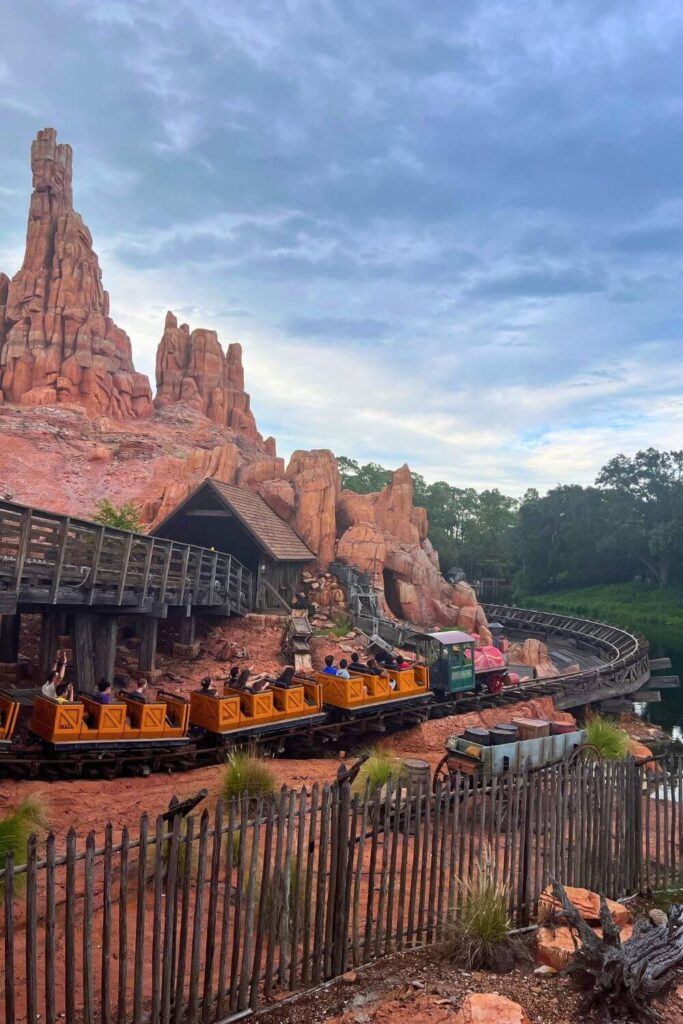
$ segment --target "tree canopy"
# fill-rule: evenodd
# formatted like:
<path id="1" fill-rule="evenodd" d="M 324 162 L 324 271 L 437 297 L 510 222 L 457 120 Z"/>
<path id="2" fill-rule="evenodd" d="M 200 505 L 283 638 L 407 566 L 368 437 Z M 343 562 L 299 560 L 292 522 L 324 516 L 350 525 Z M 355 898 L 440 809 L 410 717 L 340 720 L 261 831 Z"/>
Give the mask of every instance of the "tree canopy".
<path id="1" fill-rule="evenodd" d="M 605 463 L 593 486 L 559 485 L 542 496 L 532 488 L 519 501 L 495 489 L 458 488 L 444 481 L 428 484 L 422 475 L 413 472 L 414 502 L 428 509 L 429 535 L 444 571 L 460 565 L 471 578 L 484 575 L 513 576 L 518 595 L 639 579 L 665 587 L 670 581 L 683 579 L 683 452 L 648 449 L 631 456 L 620 454 Z M 391 472 L 374 461 L 364 465 L 344 456 L 339 462 L 343 486 L 361 493 L 380 490 L 390 481 Z"/>

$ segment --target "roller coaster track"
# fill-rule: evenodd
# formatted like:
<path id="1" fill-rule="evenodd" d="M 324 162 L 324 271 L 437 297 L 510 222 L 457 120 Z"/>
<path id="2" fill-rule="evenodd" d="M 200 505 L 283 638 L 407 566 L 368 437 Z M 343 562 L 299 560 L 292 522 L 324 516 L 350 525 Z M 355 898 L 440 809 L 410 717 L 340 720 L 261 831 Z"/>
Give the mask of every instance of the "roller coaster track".
<path id="1" fill-rule="evenodd" d="M 553 696 L 557 709 L 566 709 L 619 697 L 627 697 L 646 687 L 651 678 L 647 641 L 620 628 L 578 617 L 502 605 L 490 604 L 484 607 L 489 621 L 497 621 L 510 630 L 526 635 L 544 634 L 551 642 L 553 637 L 573 642 L 577 649 L 597 653 L 604 662 L 600 665 L 545 680 L 536 681 L 533 688 Z"/>

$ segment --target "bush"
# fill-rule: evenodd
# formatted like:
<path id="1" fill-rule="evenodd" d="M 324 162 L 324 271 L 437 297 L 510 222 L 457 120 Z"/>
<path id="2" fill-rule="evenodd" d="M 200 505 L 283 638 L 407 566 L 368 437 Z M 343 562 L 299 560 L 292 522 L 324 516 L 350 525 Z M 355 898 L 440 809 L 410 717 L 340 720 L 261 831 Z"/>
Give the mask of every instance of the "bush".
<path id="1" fill-rule="evenodd" d="M 97 510 L 93 517 L 94 521 L 102 525 L 135 532 L 141 532 L 141 524 L 136 506 L 131 500 L 117 507 L 105 498 L 97 503 Z"/>
<path id="2" fill-rule="evenodd" d="M 337 614 L 334 618 L 334 625 L 323 629 L 316 630 L 314 636 L 324 636 L 338 639 L 347 635 L 353 629 L 353 623 L 349 614 Z"/>
<path id="3" fill-rule="evenodd" d="M 249 798 L 268 797 L 274 795 L 276 788 L 275 780 L 271 770 L 263 759 L 246 751 L 234 751 L 230 753 L 222 784 L 222 795 L 226 801 L 237 799 L 246 794 Z"/>
<path id="4" fill-rule="evenodd" d="M 511 970 L 514 965 L 515 949 L 508 934 L 510 926 L 507 910 L 507 891 L 505 886 L 495 881 L 492 861 L 486 853 L 478 863 L 475 877 L 472 882 L 460 883 L 460 904 L 449 923 L 446 947 L 448 955 L 469 971 L 484 969 L 502 971 Z"/>
<path id="5" fill-rule="evenodd" d="M 403 772 L 402 763 L 381 748 L 376 748 L 368 752 L 367 757 L 360 769 L 352 785 L 352 792 L 360 794 L 365 793 L 366 781 L 369 785 L 369 793 L 374 794 L 378 788 L 382 789 L 392 777 L 395 783 L 401 776 Z"/>
<path id="6" fill-rule="evenodd" d="M 603 759 L 613 761 L 624 760 L 629 751 L 629 738 L 626 732 L 621 729 L 613 722 L 598 715 L 594 715 L 587 719 L 586 728 L 586 743 L 595 747 Z"/>
<path id="7" fill-rule="evenodd" d="M 46 826 L 45 813 L 43 804 L 34 797 L 29 797 L 24 800 L 12 811 L 0 820 L 0 868 L 4 869 L 7 856 L 11 849 L 14 854 L 14 866 L 26 863 L 28 843 L 31 834 Z M 15 889 L 25 879 L 25 875 L 19 875 L 15 881 Z M 0 890 L 4 890 L 4 886 L 0 886 Z"/>

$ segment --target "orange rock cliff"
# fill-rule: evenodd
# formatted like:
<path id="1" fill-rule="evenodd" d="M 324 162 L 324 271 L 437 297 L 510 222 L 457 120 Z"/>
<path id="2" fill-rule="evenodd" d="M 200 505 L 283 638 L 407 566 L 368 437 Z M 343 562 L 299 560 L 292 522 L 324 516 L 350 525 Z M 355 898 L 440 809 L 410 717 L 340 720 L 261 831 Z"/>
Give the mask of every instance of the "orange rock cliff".
<path id="1" fill-rule="evenodd" d="M 173 312 L 167 313 L 156 361 L 156 396 L 153 401 L 148 378 L 134 369 L 130 339 L 112 318 L 90 232 L 72 206 L 72 147 L 58 143 L 54 128 L 40 130 L 30 152 L 33 181 L 24 262 L 11 281 L 0 273 L 0 436 L 0 477 L 2 493 L 17 500 L 83 516 L 90 514 L 98 498 L 135 502 L 147 527 L 159 521 L 204 479 L 212 478 L 254 490 L 297 532 L 315 555 L 322 571 L 336 558 L 370 573 L 384 598 L 386 611 L 416 622 L 455 625 L 474 631 L 487 621 L 472 589 L 465 582 L 451 587 L 440 574 L 437 554 L 429 541 L 426 510 L 414 506 L 410 470 L 404 465 L 380 493 L 361 495 L 342 489 L 335 456 L 328 450 L 294 451 L 287 466 L 277 455 L 275 439 L 259 434 L 244 381 L 241 344 L 230 344 L 225 353 L 215 331 L 179 325 Z"/>

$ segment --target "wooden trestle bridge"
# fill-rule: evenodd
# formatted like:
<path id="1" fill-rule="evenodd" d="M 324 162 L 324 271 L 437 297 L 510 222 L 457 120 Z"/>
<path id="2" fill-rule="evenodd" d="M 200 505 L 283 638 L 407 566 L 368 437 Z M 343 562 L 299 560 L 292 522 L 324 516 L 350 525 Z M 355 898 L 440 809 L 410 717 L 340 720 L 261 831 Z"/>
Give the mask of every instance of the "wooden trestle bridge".
<path id="1" fill-rule="evenodd" d="M 0 514 L 0 663 L 17 662 L 21 613 L 42 614 L 40 669 L 45 673 L 52 662 L 66 614 L 72 617 L 74 660 L 79 689 L 92 690 L 98 677 L 112 675 L 119 615 L 136 616 L 140 638 L 140 670 L 154 672 L 158 620 L 172 614 L 180 620 L 181 641 L 190 642 L 194 637 L 194 612 L 217 615 L 244 614 L 254 607 L 255 582 L 253 573 L 231 554 L 100 525 L 88 521 L 2 500 Z"/>

